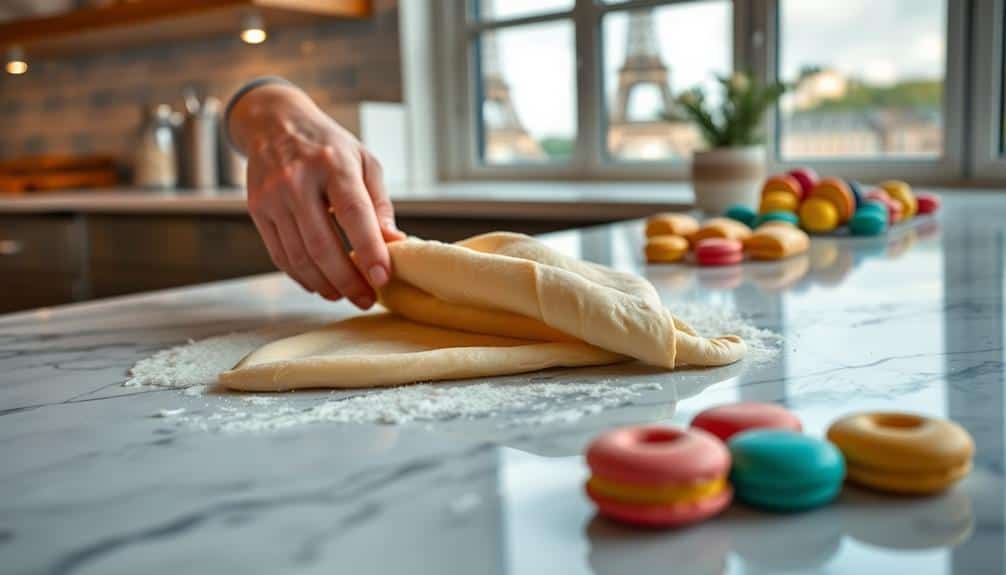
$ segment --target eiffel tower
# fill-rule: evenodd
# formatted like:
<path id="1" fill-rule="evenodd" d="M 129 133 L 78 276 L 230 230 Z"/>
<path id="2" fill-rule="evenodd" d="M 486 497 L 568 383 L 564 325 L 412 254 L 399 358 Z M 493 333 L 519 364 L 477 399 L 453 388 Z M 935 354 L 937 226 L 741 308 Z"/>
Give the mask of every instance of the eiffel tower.
<path id="1" fill-rule="evenodd" d="M 489 163 L 511 163 L 515 161 L 539 161 L 546 158 L 538 142 L 531 137 L 524 127 L 514 107 L 509 86 L 503 77 L 495 33 L 491 32 L 484 35 L 481 40 L 483 89 L 484 159 Z M 492 14 L 491 0 L 482 0 L 482 8 Z"/>
<path id="2" fill-rule="evenodd" d="M 669 70 L 661 59 L 656 34 L 652 7 L 630 11 L 626 41 L 625 59 L 618 71 L 618 87 L 614 105 L 609 116 L 608 147 L 613 156 L 624 159 L 653 159 L 676 155 L 687 155 L 700 143 L 699 134 L 690 123 L 665 119 L 675 108 L 669 85 Z M 646 85 L 656 88 L 660 97 L 661 107 L 654 116 L 642 118 L 630 118 L 630 98 L 635 90 Z"/>

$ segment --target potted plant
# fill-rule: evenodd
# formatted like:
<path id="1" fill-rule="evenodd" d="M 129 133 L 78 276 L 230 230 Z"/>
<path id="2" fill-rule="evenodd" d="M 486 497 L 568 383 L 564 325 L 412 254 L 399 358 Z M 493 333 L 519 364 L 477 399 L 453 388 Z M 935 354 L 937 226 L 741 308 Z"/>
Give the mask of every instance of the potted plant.
<path id="1" fill-rule="evenodd" d="M 682 94 L 677 100 L 682 113 L 696 124 L 709 148 L 693 152 L 691 171 L 696 205 L 707 213 L 720 213 L 733 204 L 743 204 L 754 208 L 757 203 L 761 184 L 765 176 L 765 154 L 761 124 L 765 111 L 776 102 L 787 88 L 781 83 L 762 85 L 742 73 L 736 73 L 731 76 L 717 77 L 724 95 L 719 103 L 711 103 L 702 88 L 694 88 Z"/>

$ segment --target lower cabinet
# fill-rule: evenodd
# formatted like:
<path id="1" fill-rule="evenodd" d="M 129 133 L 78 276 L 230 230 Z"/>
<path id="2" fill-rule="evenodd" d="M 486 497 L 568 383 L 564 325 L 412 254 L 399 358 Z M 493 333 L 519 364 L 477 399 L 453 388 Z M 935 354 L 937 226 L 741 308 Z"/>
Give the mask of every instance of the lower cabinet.
<path id="1" fill-rule="evenodd" d="M 270 258 L 251 220 L 245 215 L 83 214 L 0 215 L 0 313 L 214 281 L 275 271 Z M 495 229 L 537 234 L 600 222 L 569 222 L 534 220 L 506 220 L 497 218 L 403 217 L 398 222 L 400 228 L 411 235 L 443 241 L 453 241 Z"/>
<path id="2" fill-rule="evenodd" d="M 85 299 L 90 296 L 87 278 L 87 232 L 85 218 L 75 215 L 0 216 L 0 313 L 55 305 Z"/>

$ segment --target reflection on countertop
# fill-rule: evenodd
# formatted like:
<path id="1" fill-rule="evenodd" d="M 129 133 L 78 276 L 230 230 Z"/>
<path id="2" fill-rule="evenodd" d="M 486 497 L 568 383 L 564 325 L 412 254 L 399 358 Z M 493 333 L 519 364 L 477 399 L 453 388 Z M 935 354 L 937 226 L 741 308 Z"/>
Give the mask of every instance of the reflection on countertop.
<path id="1" fill-rule="evenodd" d="M 150 416 L 166 406 L 205 413 L 235 400 L 232 395 L 189 397 L 176 390 L 121 388 L 125 370 L 138 359 L 178 342 L 282 321 L 344 317 L 353 311 L 301 293 L 290 280 L 273 275 L 65 308 L 46 309 L 0 318 L 0 535 L 0 560 L 11 573 L 170 572 L 200 570 L 355 572 L 632 574 L 661 573 L 1000 573 L 1004 571 L 1004 341 L 1006 337 L 1006 197 L 960 193 L 948 196 L 939 218 L 876 240 L 817 238 L 807 256 L 783 262 L 710 270 L 678 265 L 647 266 L 643 260 L 640 221 L 544 236 L 559 251 L 649 276 L 666 302 L 701 302 L 740 310 L 758 326 L 784 335 L 782 353 L 767 363 L 661 373 L 637 366 L 551 371 L 534 375 L 554 381 L 603 381 L 613 386 L 658 381 L 663 389 L 644 393 L 626 405 L 574 421 L 538 426 L 505 425 L 520 415 L 505 411 L 483 420 L 415 423 L 402 426 L 319 424 L 260 434 L 206 433 Z M 975 471 L 951 491 L 925 500 L 896 498 L 848 488 L 832 506 L 793 516 L 765 514 L 737 504 L 721 517 L 688 529 L 661 531 L 631 529 L 597 517 L 581 489 L 587 473 L 579 452 L 602 429 L 631 422 L 656 421 L 682 425 L 707 406 L 738 400 L 776 401 L 797 412 L 809 434 L 820 435 L 835 418 L 856 410 L 894 409 L 952 418 L 976 438 Z M 297 396 L 304 404 L 341 397 L 348 392 L 308 392 Z M 499 385 L 521 385 L 520 377 L 494 380 Z"/>

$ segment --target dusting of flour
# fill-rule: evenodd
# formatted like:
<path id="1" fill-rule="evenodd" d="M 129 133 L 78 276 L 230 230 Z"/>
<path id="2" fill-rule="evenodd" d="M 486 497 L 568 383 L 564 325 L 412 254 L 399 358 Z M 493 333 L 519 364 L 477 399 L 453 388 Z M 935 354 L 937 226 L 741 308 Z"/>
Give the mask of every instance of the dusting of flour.
<path id="1" fill-rule="evenodd" d="M 425 384 L 373 390 L 340 391 L 326 394 L 308 393 L 220 395 L 204 409 L 162 409 L 177 424 L 208 431 L 235 432 L 273 431 L 311 423 L 369 423 L 390 424 L 484 418 L 506 413 L 509 425 L 538 425 L 575 422 L 583 417 L 628 404 L 648 392 L 662 389 L 662 384 L 653 382 L 629 384 L 601 380 L 586 382 L 532 382 Z M 138 362 L 131 369 L 125 386 L 153 386 L 179 389 L 185 397 L 204 397 L 214 387 L 218 373 L 230 368 L 247 354 L 268 342 L 304 331 L 311 326 L 292 324 L 212 337 L 164 350 Z M 773 332 L 755 327 L 731 310 L 707 304 L 679 303 L 668 306 L 674 314 L 705 335 L 735 334 L 744 339 L 749 350 L 744 361 L 755 365 L 770 361 L 778 352 L 782 338 Z"/>

